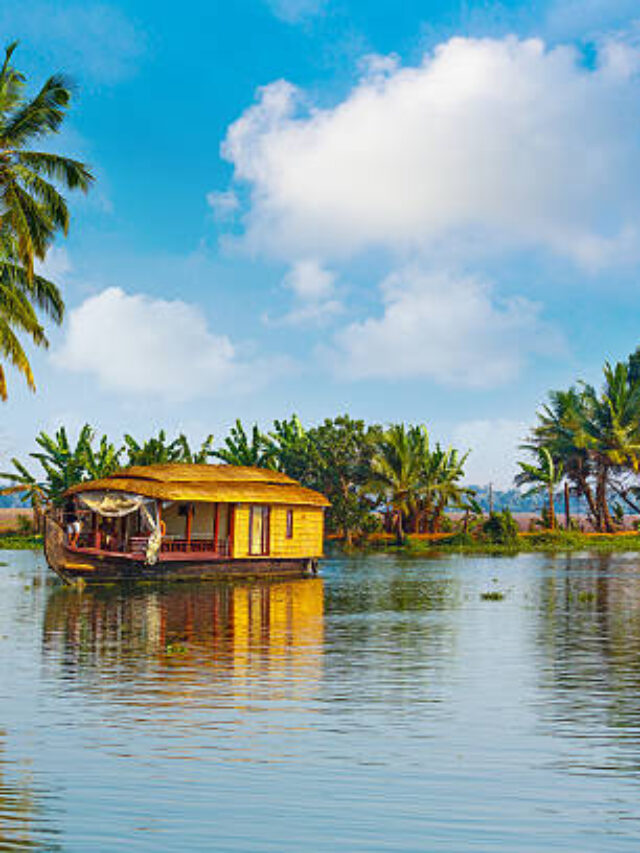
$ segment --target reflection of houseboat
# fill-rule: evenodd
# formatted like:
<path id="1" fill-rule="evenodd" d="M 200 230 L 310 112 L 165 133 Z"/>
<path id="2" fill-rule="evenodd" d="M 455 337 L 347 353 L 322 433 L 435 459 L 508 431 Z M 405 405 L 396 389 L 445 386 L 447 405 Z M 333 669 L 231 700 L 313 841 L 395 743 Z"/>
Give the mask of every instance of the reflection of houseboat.
<path id="1" fill-rule="evenodd" d="M 144 579 L 217 578 L 225 576 L 298 574 L 315 571 L 323 548 L 324 511 L 329 502 L 321 494 L 303 487 L 285 474 L 258 468 L 217 465 L 165 464 L 127 468 L 104 479 L 80 483 L 65 492 L 65 505 L 46 516 L 45 553 L 50 566 L 68 583 L 80 578 L 95 582 Z"/>

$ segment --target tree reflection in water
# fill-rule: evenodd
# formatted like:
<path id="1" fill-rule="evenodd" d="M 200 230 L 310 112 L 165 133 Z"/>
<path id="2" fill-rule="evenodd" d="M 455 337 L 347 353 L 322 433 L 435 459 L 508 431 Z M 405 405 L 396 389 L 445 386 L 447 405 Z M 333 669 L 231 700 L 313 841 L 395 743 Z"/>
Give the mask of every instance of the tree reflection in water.
<path id="1" fill-rule="evenodd" d="M 537 638 L 548 665 L 541 671 L 547 698 L 542 709 L 543 715 L 555 729 L 563 730 L 567 735 L 581 738 L 598 737 L 603 724 L 615 735 L 615 743 L 607 742 L 604 754 L 598 755 L 598 743 L 594 743 L 593 767 L 608 765 L 617 769 L 637 770 L 640 765 L 640 564 L 637 555 L 611 554 L 588 555 L 568 555 L 555 557 L 554 570 L 543 576 L 540 591 L 540 620 Z"/>

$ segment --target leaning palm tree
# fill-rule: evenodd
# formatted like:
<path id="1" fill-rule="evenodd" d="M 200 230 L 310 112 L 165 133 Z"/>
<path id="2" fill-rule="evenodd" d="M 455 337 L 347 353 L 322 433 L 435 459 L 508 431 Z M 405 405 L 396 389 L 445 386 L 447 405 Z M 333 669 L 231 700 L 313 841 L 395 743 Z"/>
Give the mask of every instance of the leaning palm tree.
<path id="1" fill-rule="evenodd" d="M 521 471 L 515 476 L 515 481 L 518 486 L 527 485 L 532 486 L 528 494 L 546 493 L 548 500 L 549 524 L 551 529 L 555 529 L 556 525 L 554 500 L 556 488 L 564 476 L 562 466 L 556 465 L 550 452 L 545 446 L 536 450 L 538 458 L 536 464 L 518 462 Z"/>
<path id="2" fill-rule="evenodd" d="M 36 346 L 48 347 L 48 341 L 36 312 L 36 308 L 58 324 L 62 321 L 64 310 L 62 298 L 55 284 L 37 274 L 29 275 L 24 267 L 19 264 L 14 242 L 7 231 L 0 228 L 0 359 L 5 361 L 22 374 L 31 390 L 35 390 L 35 382 L 28 358 L 20 341 L 20 334 L 27 335 Z M 0 400 L 7 400 L 7 384 L 5 371 L 0 360 Z"/>
<path id="3" fill-rule="evenodd" d="M 32 389 L 34 382 L 28 359 L 18 339 L 20 333 L 28 334 L 35 345 L 46 345 L 46 336 L 35 314 L 34 305 L 58 323 L 63 319 L 63 302 L 55 286 L 33 272 L 35 260 L 44 260 L 56 234 L 66 234 L 69 226 L 69 210 L 60 189 L 87 191 L 93 179 L 86 165 L 74 159 L 41 150 L 40 140 L 57 132 L 65 118 L 71 100 L 71 84 L 63 75 L 57 74 L 50 77 L 35 96 L 30 98 L 25 93 L 26 78 L 10 64 L 17 42 L 6 48 L 4 63 L 0 69 L 0 357 L 20 371 Z M 0 363 L 0 398 L 6 399 L 6 378 Z"/>
<path id="4" fill-rule="evenodd" d="M 594 460 L 586 446 L 585 426 L 589 416 L 585 409 L 585 397 L 583 391 L 574 386 L 565 391 L 554 391 L 549 393 L 549 400 L 538 413 L 538 423 L 533 429 L 523 448 L 534 452 L 541 447 L 546 447 L 551 454 L 556 466 L 561 466 L 576 495 L 586 499 L 591 517 L 598 527 L 599 512 L 591 483 L 594 472 Z"/>
<path id="5" fill-rule="evenodd" d="M 611 473 L 617 469 L 626 468 L 637 474 L 640 468 L 640 384 L 630 381 L 629 366 L 622 361 L 612 366 L 607 362 L 604 369 L 604 384 L 600 394 L 590 385 L 584 385 L 584 407 L 583 438 L 584 446 L 593 461 L 596 480 L 596 500 L 599 529 L 610 532 L 615 529 L 608 505 L 608 491 Z"/>

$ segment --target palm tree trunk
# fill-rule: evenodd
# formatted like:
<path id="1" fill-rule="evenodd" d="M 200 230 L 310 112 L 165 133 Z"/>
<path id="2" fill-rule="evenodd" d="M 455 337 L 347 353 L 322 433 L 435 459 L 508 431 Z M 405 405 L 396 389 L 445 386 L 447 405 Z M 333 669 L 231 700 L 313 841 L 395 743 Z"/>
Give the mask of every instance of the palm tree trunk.
<path id="1" fill-rule="evenodd" d="M 600 532 L 613 532 L 614 526 L 609 511 L 607 500 L 607 479 L 608 471 L 606 465 L 601 465 L 597 476 L 596 499 L 597 506 L 599 511 L 598 528 Z"/>
<path id="2" fill-rule="evenodd" d="M 586 499 L 589 508 L 589 512 L 594 521 L 597 528 L 600 529 L 600 514 L 591 488 L 585 476 L 581 474 L 577 479 L 577 483 L 579 491 Z"/>
<path id="3" fill-rule="evenodd" d="M 549 514 L 549 519 L 550 529 L 553 530 L 556 528 L 555 510 L 554 499 L 554 490 L 553 483 L 549 483 L 548 488 Z"/>
<path id="4" fill-rule="evenodd" d="M 397 511 L 396 532 L 396 540 L 398 545 L 404 544 L 405 537 L 403 525 L 403 517 L 402 512 L 399 508 Z"/>
<path id="5" fill-rule="evenodd" d="M 570 499 L 569 482 L 565 480 L 564 487 L 564 498 L 565 520 L 565 527 L 568 531 L 571 525 L 570 504 Z"/>

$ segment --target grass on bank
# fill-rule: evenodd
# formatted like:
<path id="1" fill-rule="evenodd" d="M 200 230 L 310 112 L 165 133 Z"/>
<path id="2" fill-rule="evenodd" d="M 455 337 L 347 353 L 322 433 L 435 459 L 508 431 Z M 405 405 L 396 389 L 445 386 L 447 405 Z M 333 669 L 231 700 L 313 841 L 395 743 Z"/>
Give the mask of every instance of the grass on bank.
<path id="1" fill-rule="evenodd" d="M 624 532 L 608 534 L 594 534 L 559 529 L 555 531 L 544 531 L 533 533 L 519 533 L 508 541 L 497 542 L 463 533 L 455 533 L 435 538 L 419 537 L 408 537 L 403 546 L 389 540 L 375 540 L 370 543 L 371 548 L 410 554 L 445 552 L 462 553 L 511 554 L 526 552 L 554 552 L 585 551 L 608 552 L 640 551 L 640 532 Z"/>
<path id="2" fill-rule="evenodd" d="M 0 533 L 0 550 L 37 550 L 42 548 L 43 544 L 43 539 L 41 535 L 27 534 L 23 534 L 11 532 Z"/>

